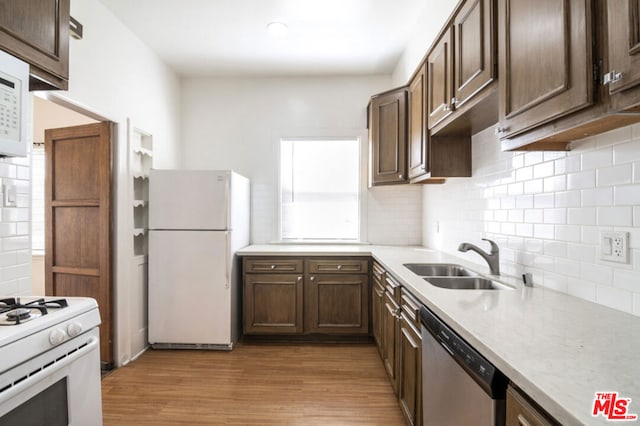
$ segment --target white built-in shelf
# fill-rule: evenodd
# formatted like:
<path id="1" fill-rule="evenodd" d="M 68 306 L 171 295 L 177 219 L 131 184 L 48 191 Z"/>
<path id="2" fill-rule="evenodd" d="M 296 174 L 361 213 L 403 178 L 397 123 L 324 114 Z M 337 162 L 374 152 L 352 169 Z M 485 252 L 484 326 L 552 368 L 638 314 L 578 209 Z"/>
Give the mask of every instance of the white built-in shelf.
<path id="1" fill-rule="evenodd" d="M 135 200 L 133 200 L 133 206 L 136 207 L 144 207 L 146 205 L 146 201 L 145 200 L 141 200 L 137 199 Z"/>
<path id="2" fill-rule="evenodd" d="M 147 156 L 150 157 L 154 156 L 153 155 L 152 151 L 148 149 L 140 147 L 136 147 L 133 149 L 134 153 Z"/>

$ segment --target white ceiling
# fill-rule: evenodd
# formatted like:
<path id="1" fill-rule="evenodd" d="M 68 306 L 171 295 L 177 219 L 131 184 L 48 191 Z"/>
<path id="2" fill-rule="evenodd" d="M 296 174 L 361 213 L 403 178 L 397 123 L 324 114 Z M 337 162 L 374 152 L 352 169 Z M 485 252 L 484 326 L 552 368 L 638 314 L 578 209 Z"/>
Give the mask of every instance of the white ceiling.
<path id="1" fill-rule="evenodd" d="M 432 0 L 163 0 L 101 0 L 116 16 L 180 75 L 338 75 L 391 73 L 426 7 L 437 8 L 441 2 L 450 10 L 450 3 Z M 271 21 L 282 21 L 290 27 L 287 37 L 274 39 L 268 36 L 266 26 Z M 444 22 L 420 22 L 420 25 L 435 25 L 439 29 Z M 426 40 L 425 50 L 432 41 Z"/>

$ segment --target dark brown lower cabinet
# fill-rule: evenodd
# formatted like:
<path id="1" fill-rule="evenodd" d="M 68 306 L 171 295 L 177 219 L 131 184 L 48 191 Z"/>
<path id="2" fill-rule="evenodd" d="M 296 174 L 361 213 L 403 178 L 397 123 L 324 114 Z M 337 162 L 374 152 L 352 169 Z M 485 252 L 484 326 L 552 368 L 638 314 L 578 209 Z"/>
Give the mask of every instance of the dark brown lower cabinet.
<path id="1" fill-rule="evenodd" d="M 507 390 L 506 407 L 506 420 L 505 424 L 508 426 L 512 425 L 517 426 L 525 425 L 528 426 L 555 426 L 560 424 L 540 408 L 519 390 L 510 385 Z"/>
<path id="2" fill-rule="evenodd" d="M 297 334 L 303 332 L 303 276 L 299 274 L 245 274 L 244 280 L 243 323 L 244 332 L 252 334 Z"/>
<path id="3" fill-rule="evenodd" d="M 384 281 L 385 271 L 375 262 L 372 269 L 372 288 L 371 295 L 372 325 L 372 334 L 379 353 L 382 355 L 384 346 L 383 339 L 383 323 L 384 301 Z"/>
<path id="4" fill-rule="evenodd" d="M 368 275 L 358 275 L 318 274 L 310 276 L 305 291 L 305 300 L 306 332 L 310 333 L 364 335 L 369 334 L 368 283 Z"/>
<path id="5" fill-rule="evenodd" d="M 400 324 L 399 317 L 399 307 L 392 293 L 386 292 L 384 299 L 384 306 L 382 316 L 383 348 L 382 360 L 390 380 L 395 393 L 398 394 L 399 383 L 398 366 L 398 340 Z"/>

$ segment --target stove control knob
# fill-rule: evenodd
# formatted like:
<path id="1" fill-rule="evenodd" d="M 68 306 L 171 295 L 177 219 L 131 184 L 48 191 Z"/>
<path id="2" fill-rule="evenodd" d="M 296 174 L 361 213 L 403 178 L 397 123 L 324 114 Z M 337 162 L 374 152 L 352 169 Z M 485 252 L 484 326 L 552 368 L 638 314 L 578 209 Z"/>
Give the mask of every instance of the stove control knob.
<path id="1" fill-rule="evenodd" d="M 64 341 L 66 335 L 64 331 L 60 329 L 56 329 L 51 332 L 49 336 L 49 340 L 52 345 L 58 345 Z"/>
<path id="2" fill-rule="evenodd" d="M 70 337 L 74 337 L 78 335 L 82 332 L 82 326 L 81 324 L 77 322 L 72 322 L 74 323 L 70 323 L 67 327 L 67 333 Z"/>

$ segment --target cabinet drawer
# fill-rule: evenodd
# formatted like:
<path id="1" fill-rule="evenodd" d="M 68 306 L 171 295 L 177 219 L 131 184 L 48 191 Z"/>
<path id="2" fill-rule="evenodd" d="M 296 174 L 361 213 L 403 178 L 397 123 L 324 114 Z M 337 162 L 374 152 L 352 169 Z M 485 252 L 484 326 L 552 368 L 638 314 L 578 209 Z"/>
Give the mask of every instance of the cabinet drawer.
<path id="1" fill-rule="evenodd" d="M 399 304 L 400 298 L 401 285 L 391 276 L 388 274 L 386 274 L 385 279 L 385 289 L 387 293 L 391 295 L 391 296 L 397 304 Z"/>
<path id="2" fill-rule="evenodd" d="M 303 269 L 303 263 L 302 259 L 280 258 L 246 258 L 243 263 L 245 273 L 266 273 L 270 272 L 279 273 L 302 273 Z"/>
<path id="3" fill-rule="evenodd" d="M 377 262 L 374 262 L 372 267 L 373 277 L 374 280 L 384 285 L 385 278 L 386 272 Z"/>
<path id="4" fill-rule="evenodd" d="M 342 273 L 357 274 L 361 273 L 364 274 L 368 273 L 368 260 L 356 259 L 313 259 L 308 261 L 308 273 Z"/>
<path id="5" fill-rule="evenodd" d="M 419 330 L 421 325 L 420 322 L 420 308 L 421 304 L 417 300 L 412 294 L 403 288 L 401 290 L 401 305 L 402 311 L 405 315 Z"/>
<path id="6" fill-rule="evenodd" d="M 512 425 L 540 426 L 559 425 L 556 421 L 523 394 L 510 385 L 507 390 L 506 407 L 506 425 Z"/>

